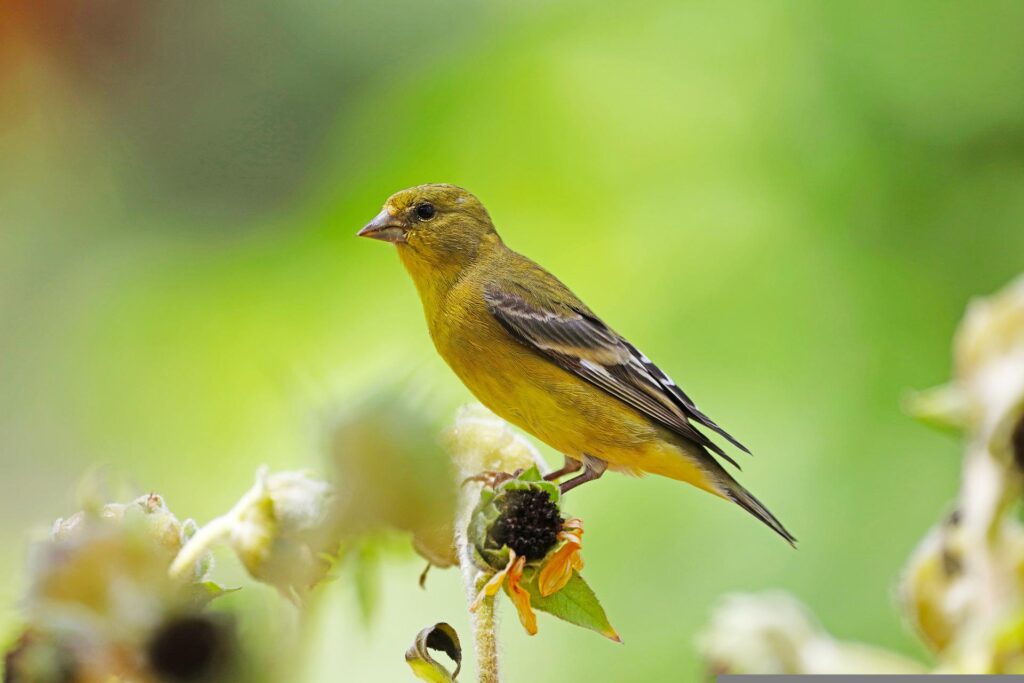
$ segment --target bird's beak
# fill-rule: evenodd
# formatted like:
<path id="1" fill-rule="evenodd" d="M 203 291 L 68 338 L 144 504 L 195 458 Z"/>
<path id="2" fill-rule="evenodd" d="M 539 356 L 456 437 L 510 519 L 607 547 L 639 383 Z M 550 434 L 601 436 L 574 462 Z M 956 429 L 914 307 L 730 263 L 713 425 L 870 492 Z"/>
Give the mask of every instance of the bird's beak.
<path id="1" fill-rule="evenodd" d="M 357 236 L 375 239 L 393 243 L 402 243 L 406 242 L 405 235 L 406 230 L 401 222 L 397 218 L 392 216 L 385 207 L 378 215 L 357 233 Z"/>

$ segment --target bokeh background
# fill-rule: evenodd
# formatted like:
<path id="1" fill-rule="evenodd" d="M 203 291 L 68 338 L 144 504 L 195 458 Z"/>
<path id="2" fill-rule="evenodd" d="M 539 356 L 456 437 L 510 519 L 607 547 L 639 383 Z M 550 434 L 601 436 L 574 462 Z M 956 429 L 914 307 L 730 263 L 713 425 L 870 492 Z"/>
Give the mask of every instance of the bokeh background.
<path id="1" fill-rule="evenodd" d="M 483 198 L 507 242 L 545 264 L 677 379 L 710 414 L 753 448 L 742 478 L 802 540 L 796 552 L 740 511 L 674 482 L 611 476 L 574 494 L 573 511 L 587 520 L 586 573 L 627 644 L 620 647 L 541 615 L 539 637 L 524 636 L 507 606 L 502 637 L 509 680 L 692 680 L 701 669 L 692 641 L 715 599 L 728 591 L 784 587 L 808 602 L 834 634 L 924 656 L 892 607 L 892 591 L 903 560 L 955 493 L 960 445 L 901 414 L 903 392 L 947 379 L 951 333 L 970 297 L 997 289 L 1024 267 L 1024 9 L 1021 3 L 603 2 L 352 2 L 6 0 L 0 8 L 0 573 L 0 627 L 14 633 L 29 536 L 75 508 L 76 483 L 97 464 L 202 522 L 225 510 L 248 486 L 256 465 L 320 468 L 324 418 L 398 377 L 445 416 L 470 397 L 433 353 L 415 294 L 391 247 L 353 237 L 391 192 L 413 184 L 444 181 L 463 185 Z M 423 592 L 415 584 L 423 564 L 410 552 L 390 552 L 379 564 L 377 609 L 360 617 L 358 590 L 344 573 L 326 590 L 304 680 L 411 680 L 401 654 L 422 626 L 447 619 L 468 637 L 461 584 L 456 572 L 435 572 Z"/>

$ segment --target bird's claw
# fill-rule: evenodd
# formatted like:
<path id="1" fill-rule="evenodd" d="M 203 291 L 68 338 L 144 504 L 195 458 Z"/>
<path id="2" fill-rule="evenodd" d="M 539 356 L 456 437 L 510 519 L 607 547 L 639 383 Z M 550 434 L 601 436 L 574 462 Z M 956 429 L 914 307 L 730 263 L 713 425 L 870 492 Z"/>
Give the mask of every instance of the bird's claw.
<path id="1" fill-rule="evenodd" d="M 463 486 L 471 482 L 478 482 L 491 489 L 495 488 L 502 483 L 511 479 L 517 478 L 524 470 L 520 468 L 511 473 L 500 471 L 485 471 L 465 478 L 462 482 Z"/>

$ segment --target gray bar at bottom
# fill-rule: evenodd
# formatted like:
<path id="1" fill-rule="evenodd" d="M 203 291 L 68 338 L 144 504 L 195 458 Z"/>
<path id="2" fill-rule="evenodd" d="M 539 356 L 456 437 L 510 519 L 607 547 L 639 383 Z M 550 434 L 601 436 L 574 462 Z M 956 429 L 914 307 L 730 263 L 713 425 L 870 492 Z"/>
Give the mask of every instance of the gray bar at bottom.
<path id="1" fill-rule="evenodd" d="M 717 683 L 795 683 L 864 683 L 881 683 L 889 681 L 896 683 L 935 683 L 946 680 L 950 683 L 1021 683 L 1024 679 L 1024 675 L 822 675 L 808 676 L 786 675 L 723 675 L 717 677 Z"/>

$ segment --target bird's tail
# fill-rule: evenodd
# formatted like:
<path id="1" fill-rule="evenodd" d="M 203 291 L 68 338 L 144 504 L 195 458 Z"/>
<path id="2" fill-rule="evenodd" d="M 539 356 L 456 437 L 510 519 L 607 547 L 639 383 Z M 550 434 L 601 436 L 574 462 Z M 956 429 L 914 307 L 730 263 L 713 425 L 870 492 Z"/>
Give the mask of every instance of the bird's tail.
<path id="1" fill-rule="evenodd" d="M 795 548 L 797 540 L 767 508 L 753 495 L 726 473 L 727 480 L 722 482 L 725 497 L 739 505 L 774 531 Z"/>
<path id="2" fill-rule="evenodd" d="M 689 483 L 722 498 L 736 503 L 762 522 L 795 547 L 796 540 L 771 512 L 755 497 L 741 485 L 703 448 L 691 442 L 677 442 L 673 444 L 661 442 L 652 450 L 644 454 L 643 470 Z"/>

